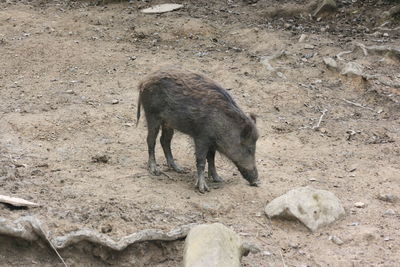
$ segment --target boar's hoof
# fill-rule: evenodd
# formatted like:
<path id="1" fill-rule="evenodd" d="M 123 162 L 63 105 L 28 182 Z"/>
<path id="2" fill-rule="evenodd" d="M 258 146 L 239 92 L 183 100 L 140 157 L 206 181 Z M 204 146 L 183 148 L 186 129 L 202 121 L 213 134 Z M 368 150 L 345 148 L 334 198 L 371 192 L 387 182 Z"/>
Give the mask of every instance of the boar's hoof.
<path id="1" fill-rule="evenodd" d="M 198 179 L 195 186 L 198 188 L 200 193 L 205 193 L 206 191 L 210 191 L 209 188 L 203 178 L 203 180 Z"/>
<path id="2" fill-rule="evenodd" d="M 185 170 L 175 163 L 173 164 L 169 164 L 169 168 L 173 170 L 178 173 L 185 173 Z"/>
<path id="3" fill-rule="evenodd" d="M 222 178 L 218 175 L 214 176 L 213 177 L 213 181 L 218 183 L 223 182 L 224 182 L 224 179 Z"/>
<path id="4" fill-rule="evenodd" d="M 257 181 L 252 182 L 251 181 L 250 186 L 258 187 L 260 185 L 260 181 L 258 179 Z"/>
<path id="5" fill-rule="evenodd" d="M 158 169 L 156 165 L 154 165 L 150 164 L 149 166 L 149 170 L 150 174 L 157 176 L 161 175 L 161 171 Z"/>

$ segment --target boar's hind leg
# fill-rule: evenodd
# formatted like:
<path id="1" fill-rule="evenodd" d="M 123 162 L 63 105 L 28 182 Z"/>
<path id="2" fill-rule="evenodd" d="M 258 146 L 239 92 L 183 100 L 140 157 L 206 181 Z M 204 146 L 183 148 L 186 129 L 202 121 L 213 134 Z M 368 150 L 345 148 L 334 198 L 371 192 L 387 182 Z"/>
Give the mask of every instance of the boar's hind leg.
<path id="1" fill-rule="evenodd" d="M 173 158 L 171 150 L 171 141 L 174 133 L 174 129 L 168 127 L 163 124 L 162 129 L 162 134 L 160 140 L 169 168 L 170 168 L 179 173 L 183 173 L 183 169 L 176 164 Z"/>
<path id="2" fill-rule="evenodd" d="M 214 148 L 210 148 L 207 155 L 208 169 L 208 175 L 210 179 L 212 177 L 214 182 L 222 182 L 224 181 L 217 173 L 215 166 L 215 155 L 216 151 Z"/>
<path id="3" fill-rule="evenodd" d="M 148 162 L 148 168 L 150 173 L 157 176 L 161 174 L 157 166 L 155 156 L 155 146 L 157 137 L 160 127 L 161 124 L 159 120 L 153 116 L 148 115 L 146 114 L 147 123 L 148 131 L 147 140 L 149 157 Z"/>
<path id="4" fill-rule="evenodd" d="M 209 191 L 209 189 L 205 181 L 204 173 L 206 161 L 207 154 L 208 152 L 209 146 L 200 141 L 195 139 L 195 148 L 196 160 L 197 174 L 197 178 L 196 185 L 201 193 L 204 193 L 205 191 Z"/>

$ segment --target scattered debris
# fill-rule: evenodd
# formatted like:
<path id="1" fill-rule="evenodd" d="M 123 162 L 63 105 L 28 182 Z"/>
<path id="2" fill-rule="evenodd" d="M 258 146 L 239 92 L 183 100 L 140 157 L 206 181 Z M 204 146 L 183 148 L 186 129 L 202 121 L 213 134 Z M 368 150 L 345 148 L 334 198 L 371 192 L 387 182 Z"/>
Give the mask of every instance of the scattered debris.
<path id="1" fill-rule="evenodd" d="M 0 203 L 3 203 L 11 205 L 17 207 L 36 207 L 40 206 L 39 204 L 28 201 L 21 198 L 11 197 L 3 195 L 0 195 Z"/>
<path id="2" fill-rule="evenodd" d="M 260 59 L 261 64 L 265 65 L 269 71 L 275 71 L 275 69 L 270 63 L 270 61 L 277 59 L 288 54 L 287 53 L 285 50 L 281 50 L 281 51 L 273 55 L 267 56 Z"/>
<path id="3" fill-rule="evenodd" d="M 183 5 L 181 4 L 159 4 L 161 5 L 156 5 L 149 8 L 143 9 L 142 8 L 141 12 L 149 14 L 164 13 L 172 11 L 177 10 L 183 7 Z"/>
<path id="4" fill-rule="evenodd" d="M 266 215 L 270 218 L 279 217 L 277 218 L 297 219 L 313 232 L 320 228 L 331 223 L 345 215 L 344 209 L 341 205 L 339 199 L 331 192 L 324 190 L 318 190 L 308 186 L 294 189 L 283 195 L 271 201 L 265 208 Z"/>

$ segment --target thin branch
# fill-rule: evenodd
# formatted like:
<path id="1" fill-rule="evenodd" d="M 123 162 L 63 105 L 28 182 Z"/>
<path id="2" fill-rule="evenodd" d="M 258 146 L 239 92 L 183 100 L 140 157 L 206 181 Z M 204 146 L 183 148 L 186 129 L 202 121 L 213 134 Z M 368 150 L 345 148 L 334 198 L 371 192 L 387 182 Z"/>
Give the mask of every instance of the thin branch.
<path id="1" fill-rule="evenodd" d="M 341 52 L 338 54 L 336 56 L 337 59 L 342 61 L 344 60 L 340 57 L 346 54 L 352 53 L 354 51 L 344 51 L 342 52 Z"/>
<path id="2" fill-rule="evenodd" d="M 279 249 L 280 254 L 283 266 L 283 267 L 287 267 L 287 265 L 285 263 L 281 249 Z"/>
<path id="3" fill-rule="evenodd" d="M 69 267 L 68 266 L 62 257 L 57 250 L 54 245 L 49 239 L 47 236 L 47 235 L 43 230 L 40 224 L 39 227 L 42 233 L 44 238 L 45 238 L 57 255 L 62 262 L 65 267 Z"/>
<path id="4" fill-rule="evenodd" d="M 327 112 L 329 110 L 325 109 L 322 111 L 322 115 L 321 115 L 317 124 L 317 125 L 311 127 L 311 129 L 317 129 L 319 128 L 323 118 Z"/>
<path id="5" fill-rule="evenodd" d="M 374 109 L 363 105 L 359 103 L 354 102 L 344 99 L 342 100 L 349 104 L 351 104 L 358 107 L 366 109 L 373 111 L 375 111 Z"/>

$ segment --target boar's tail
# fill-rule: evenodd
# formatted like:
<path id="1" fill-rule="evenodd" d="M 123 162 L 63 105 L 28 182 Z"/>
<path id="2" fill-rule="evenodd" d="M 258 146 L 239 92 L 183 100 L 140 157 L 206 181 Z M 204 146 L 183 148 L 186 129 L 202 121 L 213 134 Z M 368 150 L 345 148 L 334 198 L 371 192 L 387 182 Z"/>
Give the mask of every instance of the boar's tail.
<path id="1" fill-rule="evenodd" d="M 139 92 L 138 102 L 137 107 L 137 115 L 136 128 L 138 125 L 141 114 L 141 92 Z"/>

